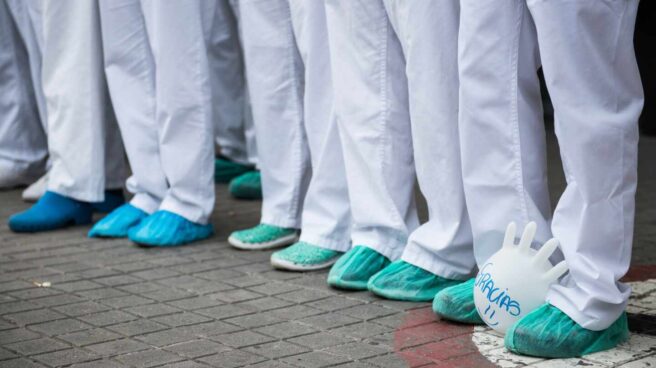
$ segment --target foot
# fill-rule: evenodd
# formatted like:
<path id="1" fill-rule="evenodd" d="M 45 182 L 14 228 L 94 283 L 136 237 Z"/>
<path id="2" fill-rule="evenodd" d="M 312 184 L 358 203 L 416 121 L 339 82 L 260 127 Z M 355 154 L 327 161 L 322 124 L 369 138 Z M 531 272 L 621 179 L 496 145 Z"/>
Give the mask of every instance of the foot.
<path id="1" fill-rule="evenodd" d="M 390 262 L 388 258 L 368 247 L 362 246 L 355 246 L 350 250 L 339 258 L 330 271 L 327 281 L 330 286 L 341 289 L 356 290 L 367 290 L 367 283 L 372 276 L 387 266 Z"/>
<path id="2" fill-rule="evenodd" d="M 105 198 L 103 202 L 92 203 L 95 212 L 105 213 L 109 213 L 113 211 L 124 204 L 125 201 L 122 189 L 115 190 L 109 190 L 105 191 Z"/>
<path id="3" fill-rule="evenodd" d="M 223 156 L 219 156 L 219 157 L 215 159 L 215 170 L 214 177 L 216 183 L 229 183 L 233 179 L 247 172 L 255 170 L 253 166 L 240 164 L 229 159 Z"/>
<path id="4" fill-rule="evenodd" d="M 461 281 L 446 279 L 401 260 L 397 260 L 372 277 L 369 281 L 368 288 L 372 293 L 387 299 L 420 302 L 431 301 L 440 290 L 461 283 Z"/>
<path id="5" fill-rule="evenodd" d="M 182 245 L 210 237 L 213 233 L 213 228 L 211 224 L 204 225 L 192 222 L 183 217 L 171 212 L 163 210 L 159 210 L 142 220 L 139 225 L 132 228 L 128 231 L 128 236 L 130 240 L 140 245 L 156 247 L 165 247 Z"/>
<path id="6" fill-rule="evenodd" d="M 14 215 L 9 218 L 9 226 L 12 231 L 17 232 L 35 232 L 48 231 L 63 228 L 74 225 L 91 224 L 93 211 L 91 203 L 79 201 L 53 192 L 47 191 L 42 198 L 28 210 Z"/>
<path id="7" fill-rule="evenodd" d="M 22 199 L 27 202 L 35 202 L 39 200 L 45 193 L 47 189 L 48 174 L 46 173 L 40 178 L 35 182 L 28 186 L 22 193 Z"/>
<path id="8" fill-rule="evenodd" d="M 239 231 L 233 232 L 228 239 L 229 244 L 238 249 L 245 250 L 262 250 L 275 248 L 289 245 L 298 241 L 298 232 L 296 229 L 284 228 L 266 224 L 260 224 L 252 228 Z"/>
<path id="9" fill-rule="evenodd" d="M 608 329 L 600 331 L 594 331 L 583 328 L 563 312 L 557 308 L 546 303 L 541 307 L 527 314 L 508 330 L 505 337 L 505 345 L 507 349 L 514 353 L 545 358 L 573 358 L 613 348 L 629 339 L 627 316 L 624 312 Z"/>
<path id="10" fill-rule="evenodd" d="M 471 279 L 467 281 L 454 286 L 449 287 L 437 293 L 433 302 L 433 311 L 439 316 L 444 319 L 463 323 L 480 325 L 484 323 L 477 311 L 474 300 L 474 287 L 475 279 Z"/>
<path id="11" fill-rule="evenodd" d="M 239 199 L 262 199 L 261 175 L 259 171 L 251 171 L 237 177 L 230 181 L 229 190 L 232 196 Z"/>
<path id="12" fill-rule="evenodd" d="M 271 257 L 271 263 L 275 268 L 293 271 L 307 271 L 318 270 L 330 267 L 344 253 L 324 248 L 300 241 L 283 250 L 273 253 Z"/>
<path id="13" fill-rule="evenodd" d="M 113 211 L 95 224 L 89 232 L 88 237 L 124 238 L 128 236 L 128 230 L 139 224 L 148 214 L 140 209 L 129 204 L 124 204 Z"/>

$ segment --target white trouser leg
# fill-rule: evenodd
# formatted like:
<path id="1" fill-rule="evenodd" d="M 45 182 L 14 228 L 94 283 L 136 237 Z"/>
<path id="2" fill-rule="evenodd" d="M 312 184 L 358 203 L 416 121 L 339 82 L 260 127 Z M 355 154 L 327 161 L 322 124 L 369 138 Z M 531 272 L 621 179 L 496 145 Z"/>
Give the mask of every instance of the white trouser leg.
<path id="1" fill-rule="evenodd" d="M 407 84 L 404 61 L 401 47 L 388 20 L 382 0 L 326 0 L 326 5 L 335 93 L 335 108 L 342 141 L 353 220 L 352 241 L 353 245 L 365 245 L 394 260 L 400 257 L 409 235 L 418 225 L 413 193 L 415 175 L 412 151 L 412 142 L 408 107 Z"/>
<path id="2" fill-rule="evenodd" d="M 568 185 L 557 206 L 553 219 L 552 232 L 559 241 L 570 270 L 567 286 L 554 286 L 548 296 L 548 301 L 566 313 L 583 327 L 595 330 L 605 329 L 617 319 L 624 310 L 631 288 L 617 281 L 627 272 L 630 263 L 634 220 L 637 171 L 638 120 L 643 104 L 642 88 L 632 45 L 638 0 L 599 1 L 593 0 L 568 1 L 564 0 L 527 0 L 528 5 L 536 25 L 545 78 L 555 109 L 556 129 Z"/>
<path id="3" fill-rule="evenodd" d="M 212 83 L 216 90 L 213 103 L 216 128 L 216 142 L 220 147 L 222 155 L 233 161 L 243 164 L 249 164 L 249 160 L 245 132 L 246 85 L 242 54 L 239 37 L 239 32 L 236 14 L 237 10 L 237 4 L 222 0 L 218 4 L 218 16 L 214 30 L 210 36 L 210 66 L 212 70 Z"/>
<path id="4" fill-rule="evenodd" d="M 125 179 L 124 155 L 117 126 L 110 105 L 104 74 L 98 3 L 94 1 L 70 1 L 44 0 L 44 22 L 43 87 L 47 102 L 48 122 L 48 141 L 52 162 L 48 185 L 48 190 L 82 201 L 96 202 L 104 200 L 104 189 L 121 188 Z"/>
<path id="5" fill-rule="evenodd" d="M 409 104 L 414 151 L 415 167 L 420 188 L 427 201 L 430 216 L 428 222 L 424 223 L 411 234 L 402 257 L 405 261 L 429 271 L 434 274 L 451 279 L 463 279 L 469 277 L 475 267 L 472 234 L 466 207 L 462 181 L 458 127 L 458 80 L 457 57 L 459 17 L 459 0 L 416 1 L 412 0 L 384 0 L 388 15 L 404 50 L 408 82 Z"/>
<path id="6" fill-rule="evenodd" d="M 100 0 L 100 9 L 105 67 L 109 90 L 116 113 L 128 157 L 132 170 L 132 175 L 127 181 L 127 189 L 134 194 L 131 204 L 150 214 L 157 210 L 166 194 L 168 187 L 161 165 L 158 138 L 158 125 L 155 119 L 155 67 L 146 31 L 140 0 Z"/>
<path id="7" fill-rule="evenodd" d="M 542 244 L 550 238 L 550 208 L 546 176 L 546 146 L 538 78 L 539 56 L 535 39 L 535 30 L 524 0 L 461 0 L 461 14 L 459 49 L 460 99 L 459 122 L 464 185 L 468 210 L 472 225 L 476 258 L 479 265 L 501 247 L 505 229 L 511 221 L 515 221 L 521 230 L 531 220 L 539 225 L 535 241 Z"/>
<path id="8" fill-rule="evenodd" d="M 261 223 L 291 228 L 300 228 L 303 202 L 310 176 L 310 163 L 306 137 L 303 128 L 303 66 L 295 44 L 288 0 L 242 0 L 239 4 L 242 24 L 243 46 L 247 70 L 247 75 L 257 138 L 258 158 L 262 175 L 263 202 Z"/>
<path id="9" fill-rule="evenodd" d="M 303 207 L 301 240 L 325 248 L 346 252 L 350 247 L 350 228 L 351 222 L 348 189 L 346 181 L 341 144 L 336 121 L 333 111 L 333 95 L 327 32 L 325 8 L 321 1 L 289 0 L 293 28 L 296 42 L 304 67 L 303 119 L 310 152 L 312 168 L 312 176 Z"/>
<path id="10" fill-rule="evenodd" d="M 156 117 L 159 135 L 159 147 L 162 167 L 170 187 L 160 208 L 177 214 L 195 223 L 207 223 L 215 202 L 213 175 L 214 147 L 214 118 L 212 102 L 214 93 L 208 56 L 208 45 L 217 10 L 217 2 L 212 0 L 201 0 L 188 2 L 149 0 L 141 0 L 145 23 L 155 63 Z"/>
<path id="11" fill-rule="evenodd" d="M 0 112 L 0 166 L 0 170 L 25 177 L 26 183 L 36 178 L 43 173 L 47 151 L 46 136 L 41 124 L 38 110 L 35 86 L 40 85 L 39 81 L 34 82 L 30 67 L 33 63 L 29 49 L 24 37 L 19 30 L 19 19 L 15 19 L 8 2 L 3 0 L 0 4 Z M 21 4 L 10 4 L 17 6 Z"/>

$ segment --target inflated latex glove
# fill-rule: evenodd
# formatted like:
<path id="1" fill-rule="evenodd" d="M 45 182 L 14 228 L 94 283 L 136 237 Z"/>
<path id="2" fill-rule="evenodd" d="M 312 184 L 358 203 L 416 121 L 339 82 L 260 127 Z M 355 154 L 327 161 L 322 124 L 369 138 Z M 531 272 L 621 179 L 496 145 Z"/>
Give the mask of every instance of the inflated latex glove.
<path id="1" fill-rule="evenodd" d="M 522 317 L 544 304 L 547 292 L 551 284 L 555 282 L 568 270 L 564 261 L 554 267 L 548 259 L 560 244 L 555 238 L 546 242 L 538 252 L 530 247 L 536 233 L 537 225 L 532 221 L 526 227 L 518 245 L 515 245 L 516 223 L 511 223 L 507 228 L 502 248 L 496 253 L 481 267 L 474 284 L 474 298 L 477 311 L 485 323 L 496 331 L 503 333 Z"/>

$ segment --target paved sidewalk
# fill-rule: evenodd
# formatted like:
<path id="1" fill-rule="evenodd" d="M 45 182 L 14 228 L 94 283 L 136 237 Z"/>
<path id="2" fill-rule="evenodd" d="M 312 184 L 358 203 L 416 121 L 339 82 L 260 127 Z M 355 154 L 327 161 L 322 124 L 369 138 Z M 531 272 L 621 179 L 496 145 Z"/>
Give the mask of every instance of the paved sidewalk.
<path id="1" fill-rule="evenodd" d="M 332 290 L 325 283 L 326 273 L 290 273 L 271 270 L 268 262 L 271 252 L 242 252 L 230 248 L 225 241 L 231 231 L 256 224 L 259 216 L 259 202 L 239 202 L 229 199 L 225 186 L 217 186 L 218 204 L 214 218 L 217 236 L 197 245 L 168 249 L 150 249 L 137 247 L 124 240 L 93 240 L 86 237 L 87 227 L 34 235 L 18 235 L 10 233 L 5 222 L 10 214 L 28 207 L 20 201 L 20 191 L 0 191 L 0 363 L 0 367 L 170 367 L 183 368 L 206 367 L 341 367 L 345 368 L 386 367 L 575 367 L 656 367 L 656 280 L 656 251 L 656 139 L 643 139 L 643 147 L 634 268 L 629 275 L 635 287 L 630 309 L 633 340 L 616 350 L 571 360 L 547 360 L 529 359 L 507 354 L 499 338 L 485 329 L 451 324 L 436 320 L 428 304 L 385 301 L 364 292 L 345 293 Z M 552 170 L 554 193 L 562 187 L 562 176 Z M 557 167 L 557 152 L 552 150 L 552 166 Z"/>

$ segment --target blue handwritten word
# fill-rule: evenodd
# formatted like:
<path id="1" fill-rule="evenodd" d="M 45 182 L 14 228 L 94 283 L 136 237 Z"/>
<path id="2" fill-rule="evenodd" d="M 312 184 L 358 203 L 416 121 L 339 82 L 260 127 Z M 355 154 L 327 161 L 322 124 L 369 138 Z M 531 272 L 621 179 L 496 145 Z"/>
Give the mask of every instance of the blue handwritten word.
<path id="1" fill-rule="evenodd" d="M 501 288 L 497 288 L 491 274 L 488 272 L 484 272 L 487 267 L 492 265 L 492 263 L 487 263 L 481 270 L 475 281 L 475 287 L 480 289 L 480 290 L 486 297 L 489 302 L 496 305 L 500 308 L 503 309 L 511 315 L 516 316 L 520 315 L 521 311 L 520 303 L 513 299 L 507 294 L 508 289 L 501 291 Z M 486 314 L 490 308 L 489 305 L 485 312 Z M 493 311 L 491 317 L 493 317 L 494 313 Z"/>

